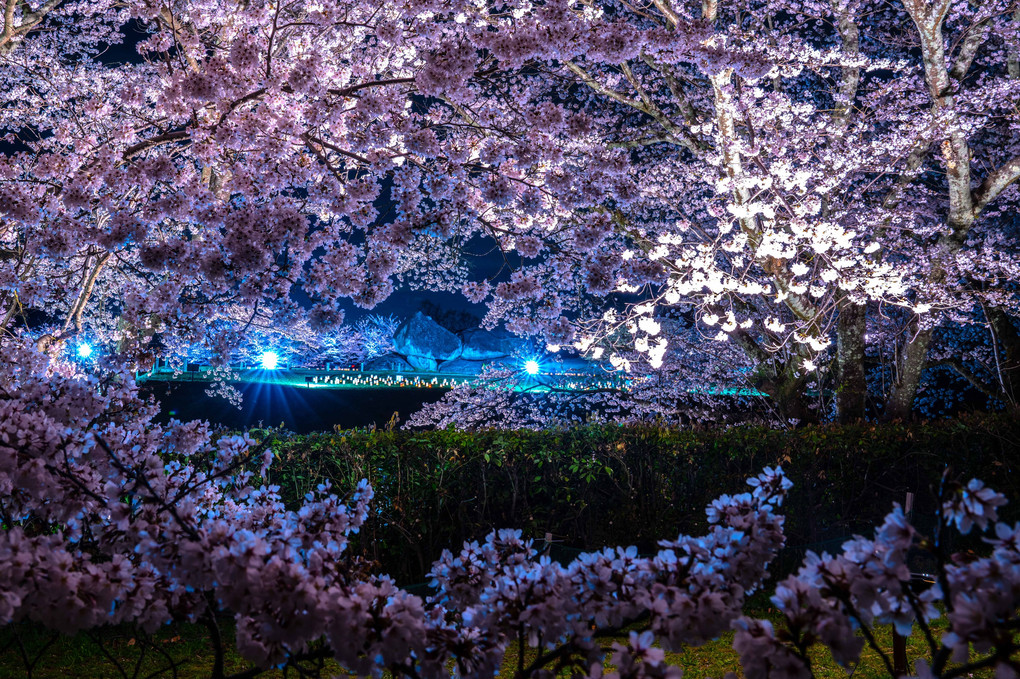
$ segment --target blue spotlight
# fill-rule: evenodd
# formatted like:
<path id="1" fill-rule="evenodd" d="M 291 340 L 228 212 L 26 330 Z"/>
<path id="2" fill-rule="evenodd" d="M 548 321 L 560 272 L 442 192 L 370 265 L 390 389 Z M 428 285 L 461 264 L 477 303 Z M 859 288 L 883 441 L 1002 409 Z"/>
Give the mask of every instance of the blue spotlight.
<path id="1" fill-rule="evenodd" d="M 93 351 L 92 347 L 86 343 L 82 343 L 77 346 L 77 354 L 80 358 L 85 359 L 89 358 L 92 355 Z"/>
<path id="2" fill-rule="evenodd" d="M 269 370 L 276 369 L 278 366 L 279 358 L 277 353 L 272 351 L 266 351 L 262 353 L 260 360 L 262 368 Z"/>
<path id="3" fill-rule="evenodd" d="M 540 368 L 539 363 L 534 359 L 525 361 L 525 371 L 530 375 L 538 375 Z"/>

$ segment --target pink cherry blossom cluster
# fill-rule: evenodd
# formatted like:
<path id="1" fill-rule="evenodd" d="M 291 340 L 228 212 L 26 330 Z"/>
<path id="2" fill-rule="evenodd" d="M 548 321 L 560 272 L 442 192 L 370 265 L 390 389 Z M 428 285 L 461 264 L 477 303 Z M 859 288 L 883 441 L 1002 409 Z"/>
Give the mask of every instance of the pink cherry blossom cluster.
<path id="1" fill-rule="evenodd" d="M 1020 599 L 1020 525 L 996 524 L 997 510 L 1006 500 L 974 479 L 966 485 L 944 484 L 942 506 L 936 531 L 944 531 L 955 524 L 964 535 L 975 525 L 984 530 L 994 523 L 994 537 L 983 540 L 991 547 L 991 555 L 973 558 L 947 554 L 944 535 L 924 538 L 910 525 L 898 504 L 870 540 L 859 536 L 844 544 L 842 554 L 809 554 L 799 572 L 780 583 L 772 600 L 784 615 L 781 631 L 765 620 L 743 618 L 737 621 L 734 644 L 748 677 L 788 676 L 812 677 L 808 649 L 819 644 L 829 648 L 835 660 L 846 667 L 858 662 L 865 642 L 878 654 L 890 674 L 894 674 L 893 658 L 876 643 L 872 628 L 878 624 L 891 624 L 900 635 L 921 634 L 930 653 L 916 660 L 914 669 L 918 677 L 963 676 L 980 668 L 994 668 L 998 677 L 1013 677 L 1020 669 L 1020 650 L 1015 637 Z M 911 573 L 907 554 L 920 546 L 933 555 L 937 564 L 933 573 Z M 949 628 L 939 636 L 930 623 L 946 614 Z"/>

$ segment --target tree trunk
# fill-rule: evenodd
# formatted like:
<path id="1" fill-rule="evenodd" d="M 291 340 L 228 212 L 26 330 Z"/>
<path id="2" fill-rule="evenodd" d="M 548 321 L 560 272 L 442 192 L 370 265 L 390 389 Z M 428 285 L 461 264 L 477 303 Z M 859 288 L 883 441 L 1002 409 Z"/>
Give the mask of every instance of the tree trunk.
<path id="1" fill-rule="evenodd" d="M 998 375 L 999 386 L 1003 393 L 1003 397 L 1007 404 L 1017 407 L 1020 396 L 1020 333 L 1009 316 L 1002 308 L 992 306 L 985 309 L 986 316 L 994 332 L 994 339 L 998 342 L 1002 349 L 998 357 L 996 368 Z"/>
<path id="2" fill-rule="evenodd" d="M 867 388 L 864 363 L 865 353 L 866 307 L 843 299 L 840 299 L 837 332 L 837 357 L 838 377 L 836 397 L 839 421 L 844 424 L 865 419 Z"/>
<path id="3" fill-rule="evenodd" d="M 1007 71 L 1010 78 L 1016 79 L 1020 79 L 1020 50 L 1018 50 L 1016 41 L 1010 41 L 1007 50 Z M 1020 8 L 1014 11 L 1013 18 L 1014 23 L 1020 24 Z"/>
<path id="4" fill-rule="evenodd" d="M 910 418 L 914 401 L 920 382 L 921 376 L 927 362 L 927 352 L 932 336 L 932 329 L 917 330 L 917 320 L 911 323 L 910 330 L 915 333 L 912 340 L 906 344 L 902 351 L 899 362 L 900 366 L 899 380 L 887 402 L 886 407 L 885 420 L 906 420 Z"/>
<path id="5" fill-rule="evenodd" d="M 812 408 L 805 392 L 806 380 L 802 377 L 795 377 L 787 366 L 778 374 L 755 381 L 754 386 L 769 396 L 777 414 L 785 421 L 793 419 L 797 420 L 798 424 L 808 424 L 818 422 L 820 418 L 817 408 Z"/>

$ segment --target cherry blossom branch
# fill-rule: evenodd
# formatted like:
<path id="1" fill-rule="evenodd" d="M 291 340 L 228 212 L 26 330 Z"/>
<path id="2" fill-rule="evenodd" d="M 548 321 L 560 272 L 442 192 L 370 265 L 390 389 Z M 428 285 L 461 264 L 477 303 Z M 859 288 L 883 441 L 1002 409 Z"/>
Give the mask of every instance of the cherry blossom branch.
<path id="1" fill-rule="evenodd" d="M 635 100 L 600 83 L 579 65 L 569 61 L 563 64 L 569 70 L 580 78 L 581 82 L 593 90 L 613 100 L 646 114 L 652 118 L 663 128 L 666 137 L 671 143 L 685 147 L 694 152 L 699 152 L 698 143 L 672 122 L 650 101 L 641 101 L 639 89 L 639 99 Z M 640 87 L 633 82 L 634 87 Z"/>
<path id="2" fill-rule="evenodd" d="M 20 0 L 6 0 L 4 15 L 4 26 L 3 31 L 0 35 L 0 56 L 8 56 L 22 41 L 24 37 L 42 22 L 46 15 L 57 8 L 64 0 L 47 0 L 37 9 L 33 11 L 28 7 L 27 3 L 23 3 L 23 12 L 19 26 L 14 26 L 14 11 L 18 4 L 22 4 Z"/>

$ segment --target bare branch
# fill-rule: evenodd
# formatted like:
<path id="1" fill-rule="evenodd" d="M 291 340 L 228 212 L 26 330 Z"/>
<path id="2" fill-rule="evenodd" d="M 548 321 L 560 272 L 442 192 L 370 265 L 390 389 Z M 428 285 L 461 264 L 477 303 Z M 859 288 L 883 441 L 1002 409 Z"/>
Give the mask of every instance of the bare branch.
<path id="1" fill-rule="evenodd" d="M 954 64 L 949 74 L 954 80 L 961 81 L 967 74 L 976 56 L 978 50 L 985 41 L 990 25 L 989 19 L 985 19 L 969 28 L 963 41 Z"/>
<path id="2" fill-rule="evenodd" d="M 1015 156 L 988 175 L 979 187 L 974 191 L 973 200 L 973 217 L 976 218 L 988 204 L 995 200 L 1005 189 L 1020 177 L 1020 156 Z"/>

